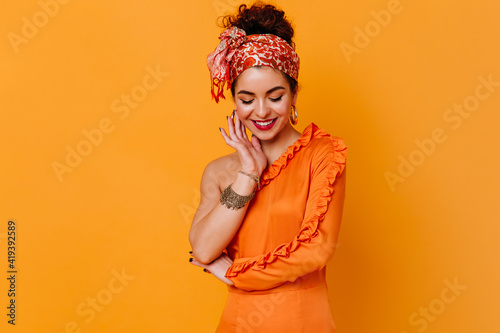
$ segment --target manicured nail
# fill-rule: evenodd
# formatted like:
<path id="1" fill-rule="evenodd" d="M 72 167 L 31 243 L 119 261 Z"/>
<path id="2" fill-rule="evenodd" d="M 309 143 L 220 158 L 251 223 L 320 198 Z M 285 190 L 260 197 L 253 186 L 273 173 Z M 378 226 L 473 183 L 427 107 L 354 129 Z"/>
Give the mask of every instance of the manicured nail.
<path id="1" fill-rule="evenodd" d="M 208 271 L 204 268 L 203 271 L 206 272 Z"/>
<path id="2" fill-rule="evenodd" d="M 219 127 L 219 131 L 221 131 L 221 127 Z"/>
<path id="3" fill-rule="evenodd" d="M 191 255 L 194 253 L 191 251 L 188 253 Z"/>
<path id="4" fill-rule="evenodd" d="M 235 113 L 236 110 L 233 110 L 231 117 L 234 117 Z"/>
<path id="5" fill-rule="evenodd" d="M 189 258 L 189 262 L 192 262 L 193 260 L 193 258 Z"/>

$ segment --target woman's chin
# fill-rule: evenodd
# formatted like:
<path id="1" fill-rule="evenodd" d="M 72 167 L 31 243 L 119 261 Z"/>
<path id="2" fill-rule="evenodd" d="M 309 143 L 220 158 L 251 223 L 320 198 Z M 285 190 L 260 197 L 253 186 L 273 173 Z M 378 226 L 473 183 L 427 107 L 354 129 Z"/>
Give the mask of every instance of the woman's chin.
<path id="1" fill-rule="evenodd" d="M 253 132 L 252 133 L 260 140 L 266 141 L 271 139 L 277 135 L 275 134 L 277 134 L 275 130 L 270 130 L 264 131 L 260 130 L 256 130 Z"/>

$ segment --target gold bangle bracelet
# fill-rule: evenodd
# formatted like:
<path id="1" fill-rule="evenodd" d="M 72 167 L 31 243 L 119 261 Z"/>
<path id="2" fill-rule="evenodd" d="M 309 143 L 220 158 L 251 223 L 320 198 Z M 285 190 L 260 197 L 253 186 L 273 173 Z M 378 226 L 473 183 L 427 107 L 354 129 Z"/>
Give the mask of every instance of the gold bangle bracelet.
<path id="1" fill-rule="evenodd" d="M 232 183 L 226 188 L 224 189 L 221 195 L 220 199 L 220 203 L 226 207 L 233 210 L 237 210 L 245 206 L 246 203 L 252 199 L 255 193 L 255 189 L 250 195 L 246 196 L 243 196 L 236 193 L 231 187 Z"/>

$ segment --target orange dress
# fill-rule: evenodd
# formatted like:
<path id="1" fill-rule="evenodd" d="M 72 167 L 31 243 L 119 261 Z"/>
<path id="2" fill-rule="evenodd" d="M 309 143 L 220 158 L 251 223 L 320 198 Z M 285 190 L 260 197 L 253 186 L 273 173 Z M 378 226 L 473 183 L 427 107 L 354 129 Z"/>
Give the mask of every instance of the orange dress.
<path id="1" fill-rule="evenodd" d="M 228 298 L 216 332 L 221 333 L 297 332 L 330 333 L 336 331 L 328 297 L 325 275 L 327 263 L 335 249 L 341 220 L 344 192 L 340 190 L 335 198 L 334 182 L 344 170 L 347 150 L 342 138 L 331 136 L 311 122 L 304 130 L 299 139 L 293 144 L 271 165 L 265 169 L 261 177 L 261 186 L 250 203 L 240 229 L 226 249 L 228 254 L 234 261 L 225 276 L 235 284 L 228 287 Z"/>

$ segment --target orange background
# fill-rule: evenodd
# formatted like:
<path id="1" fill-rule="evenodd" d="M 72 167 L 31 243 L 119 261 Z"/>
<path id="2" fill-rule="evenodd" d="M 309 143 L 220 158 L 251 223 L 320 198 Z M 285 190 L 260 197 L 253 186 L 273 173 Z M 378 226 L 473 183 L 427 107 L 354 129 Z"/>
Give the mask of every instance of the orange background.
<path id="1" fill-rule="evenodd" d="M 173 1 L 81 1 L 27 0 L 4 2 L 0 17 L 0 143 L 2 152 L 0 218 L 1 332 L 214 332 L 228 292 L 223 284 L 189 263 L 188 229 L 197 203 L 201 174 L 207 162 L 232 151 L 224 142 L 218 130 L 232 110 L 230 99 L 218 105 L 211 100 L 206 55 L 216 47 L 221 29 L 215 25 L 217 16 L 233 10 L 240 2 L 229 0 L 199 2 Z M 500 85 L 483 86 L 480 78 L 500 83 L 500 30 L 498 1 L 403 1 L 277 1 L 295 24 L 297 51 L 301 59 L 298 130 L 302 131 L 310 122 L 345 140 L 349 150 L 347 195 L 339 247 L 328 268 L 329 291 L 336 323 L 340 332 L 412 333 L 417 332 L 498 332 L 500 270 L 495 253 L 499 253 L 499 130 Z M 16 327 L 7 324 L 7 223 L 10 218 L 17 222 Z M 455 111 L 465 103 L 469 111 Z M 463 289 L 450 290 L 454 282 Z M 79 160 L 71 150 L 80 150 Z"/>

